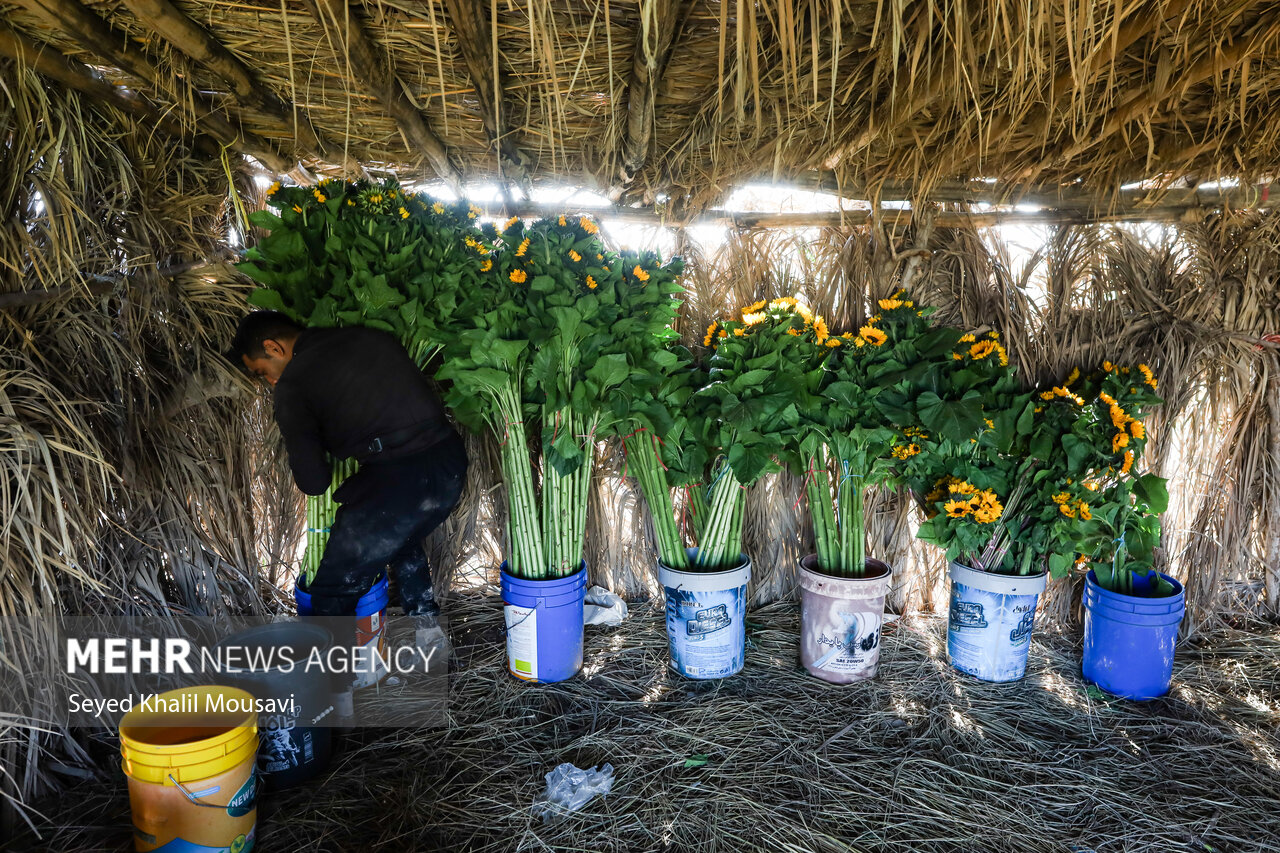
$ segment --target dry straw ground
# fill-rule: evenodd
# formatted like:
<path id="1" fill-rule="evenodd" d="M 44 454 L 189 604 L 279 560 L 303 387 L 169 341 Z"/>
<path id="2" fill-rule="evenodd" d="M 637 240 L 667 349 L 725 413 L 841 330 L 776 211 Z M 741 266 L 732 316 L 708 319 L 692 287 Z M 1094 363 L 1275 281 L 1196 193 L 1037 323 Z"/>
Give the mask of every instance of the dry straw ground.
<path id="1" fill-rule="evenodd" d="M 263 795 L 259 822 L 263 850 L 354 851 L 796 851 L 1124 851 L 1146 853 L 1280 850 L 1274 807 L 1280 792 L 1280 635 L 1274 627 L 1217 633 L 1179 651 L 1171 696 L 1143 704 L 1109 699 L 1088 690 L 1079 673 L 1080 644 L 1075 635 L 1042 630 L 1033 640 L 1027 679 L 1009 685 L 986 684 L 956 673 L 945 661 L 945 619 L 912 616 L 886 627 L 878 678 L 839 689 L 807 676 L 797 662 L 797 606 L 787 601 L 763 607 L 749 618 L 746 669 L 729 680 L 701 683 L 680 679 L 667 666 L 664 615 L 659 602 L 640 604 L 621 628 L 588 628 L 585 674 L 561 685 L 529 686 L 506 675 L 499 606 L 492 598 L 470 596 L 449 608 L 461 669 L 453 675 L 447 727 L 359 730 L 325 776 L 299 790 Z M 77 787 L 72 795 L 45 805 L 46 848 L 66 853 L 126 850 L 130 813 L 119 771 L 109 780 Z M 530 809 L 545 787 L 543 776 L 562 761 L 588 767 L 613 764 L 613 791 L 574 814 L 545 824 Z M 412 688 L 363 699 L 397 714 L 421 699 Z"/>

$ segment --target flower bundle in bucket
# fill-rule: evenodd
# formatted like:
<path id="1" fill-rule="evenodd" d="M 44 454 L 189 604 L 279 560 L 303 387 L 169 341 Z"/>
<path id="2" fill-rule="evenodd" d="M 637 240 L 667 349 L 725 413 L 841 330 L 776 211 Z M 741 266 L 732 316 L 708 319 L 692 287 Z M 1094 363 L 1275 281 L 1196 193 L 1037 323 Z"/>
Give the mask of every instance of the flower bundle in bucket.
<path id="1" fill-rule="evenodd" d="M 821 378 L 821 350 L 817 341 L 827 338 L 825 323 L 795 299 L 786 298 L 747 306 L 735 317 L 712 323 L 702 342 L 711 353 L 705 373 L 682 351 L 663 363 L 664 374 L 650 414 L 636 416 L 641 426 L 625 437 L 629 472 L 634 474 L 654 517 L 659 547 L 659 578 L 665 590 L 671 666 L 686 677 L 701 679 L 721 678 L 738 672 L 744 664 L 746 599 L 752 565 L 742 546 L 745 489 L 765 474 L 782 469 L 779 461 L 794 453 L 804 394 L 814 392 Z M 683 524 L 676 521 L 672 490 L 683 492 Z"/>
<path id="2" fill-rule="evenodd" d="M 657 255 L 607 252 L 597 237 L 598 227 L 588 218 L 563 216 L 526 225 L 514 218 L 500 234 L 486 234 L 469 246 L 482 260 L 483 277 L 462 300 L 456 334 L 446 337 L 439 379 L 452 382 L 445 399 L 461 421 L 475 429 L 487 426 L 497 435 L 509 513 L 508 559 L 501 574 L 506 616 L 510 672 L 528 681 L 557 681 L 574 676 L 582 663 L 582 606 L 586 580 L 583 549 L 595 441 L 615 419 L 608 400 L 628 394 L 631 382 L 644 382 L 652 355 L 666 345 L 677 306 L 679 259 L 663 264 Z"/>
<path id="3" fill-rule="evenodd" d="M 883 609 L 891 578 L 891 566 L 866 556 L 864 507 L 868 490 L 896 482 L 895 465 L 921 452 L 912 428 L 906 436 L 899 432 L 891 415 L 911 388 L 910 376 L 928 386 L 930 365 L 942 365 L 941 356 L 949 356 L 960 333 L 953 329 L 932 327 L 927 317 L 933 310 L 920 308 L 903 291 L 878 301 L 879 311 L 856 331 L 837 336 L 815 335 L 825 368 L 816 391 L 808 392 L 802 414 L 799 453 L 813 525 L 816 552 L 801 559 L 799 574 L 801 593 L 801 662 L 811 674 L 834 683 L 848 683 L 874 677 L 878 664 Z"/>
<path id="4" fill-rule="evenodd" d="M 1014 681 L 1024 674 L 1036 606 L 1047 579 L 1042 554 L 1013 546 L 1015 538 L 1028 528 L 1032 512 L 1027 490 L 1046 476 L 1043 439 L 1050 434 L 1036 425 L 1031 392 L 1021 391 L 996 332 L 980 336 L 970 333 L 957 336 L 953 349 L 929 370 L 930 389 L 915 387 L 888 404 L 896 410 L 903 433 L 920 451 L 899 460 L 898 468 L 927 517 L 917 532 L 918 539 L 943 547 L 950 562 L 951 600 L 949 611 L 948 651 L 952 664 L 961 671 L 987 681 Z"/>
<path id="5" fill-rule="evenodd" d="M 1168 507 L 1168 494 L 1164 478 L 1138 470 L 1149 436 L 1143 418 L 1162 399 L 1156 394 L 1157 381 L 1148 366 L 1120 367 L 1109 362 L 1083 376 L 1074 368 L 1064 384 L 1038 393 L 1037 415 L 1054 422 L 1061 439 L 1056 449 L 1058 477 L 1045 477 L 1032 501 L 1041 511 L 1036 523 L 1023 531 L 1021 546 L 1046 553 L 1053 576 L 1064 576 L 1077 566 L 1086 569 L 1083 668 L 1084 676 L 1106 691 L 1131 699 L 1150 699 L 1168 692 L 1178 629 L 1185 610 L 1182 584 L 1154 567 L 1161 529 L 1158 515 Z M 1078 387 L 1075 399 L 1062 392 Z"/>
<path id="6" fill-rule="evenodd" d="M 395 334 L 421 368 L 437 354 L 454 319 L 461 293 L 474 289 L 483 262 L 467 249 L 467 240 L 476 240 L 479 208 L 464 201 L 446 204 L 423 194 L 406 194 L 395 180 L 346 182 L 330 178 L 313 187 L 274 185 L 268 193 L 268 204 L 277 211 L 256 211 L 249 217 L 253 225 L 269 233 L 248 250 L 238 269 L 262 285 L 248 297 L 255 307 L 280 311 L 306 327 L 366 326 Z M 303 587 L 309 584 L 321 559 L 336 510 L 332 492 L 356 470 L 354 460 L 335 460 L 332 486 L 325 494 L 307 498 L 307 543 L 302 572 Z"/>
<path id="7" fill-rule="evenodd" d="M 920 496 L 927 516 L 918 537 L 944 547 L 951 562 L 952 596 L 949 618 L 948 650 L 953 664 L 962 671 L 993 682 L 1022 677 L 1038 598 L 1050 576 L 1063 577 L 1075 566 L 1110 556 L 1126 540 L 1116 534 L 1116 523 L 1133 528 L 1134 548 L 1148 568 L 1159 528 L 1155 517 L 1138 509 L 1168 503 L 1162 479 L 1133 473 L 1147 438 L 1139 413 L 1160 402 L 1152 387 L 1111 366 L 1085 375 L 1075 368 L 1059 383 L 1025 392 L 1017 389 L 1003 357 L 985 368 L 978 389 L 984 404 L 983 425 L 965 442 L 930 443 L 912 467 L 914 492 Z M 973 364 L 997 352 L 996 337 L 962 339 L 951 382 L 963 390 L 972 378 Z"/>

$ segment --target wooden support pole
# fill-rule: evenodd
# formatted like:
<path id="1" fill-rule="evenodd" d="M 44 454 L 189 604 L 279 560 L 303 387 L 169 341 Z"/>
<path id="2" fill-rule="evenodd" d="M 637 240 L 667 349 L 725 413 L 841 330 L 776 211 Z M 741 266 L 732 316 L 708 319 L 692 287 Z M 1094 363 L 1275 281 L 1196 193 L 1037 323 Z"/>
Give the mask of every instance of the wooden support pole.
<path id="1" fill-rule="evenodd" d="M 331 43 L 338 57 L 346 59 L 352 71 L 370 93 L 383 104 L 412 148 L 426 158 L 437 175 L 444 179 L 456 189 L 460 189 L 460 175 L 450 161 L 443 143 L 432 133 L 423 116 L 405 93 L 403 84 L 390 70 L 390 60 L 371 40 L 346 0 L 303 0 L 303 4 L 330 35 Z M 332 33 L 338 33 L 345 41 L 333 41 Z"/>
<path id="2" fill-rule="evenodd" d="M 137 93 L 128 93 L 102 79 L 88 66 L 66 57 L 51 47 L 39 44 L 23 35 L 5 27 L 0 27 L 0 56 L 6 56 L 61 84 L 69 89 L 80 92 L 98 101 L 144 120 L 152 127 L 176 139 L 191 139 L 195 146 L 206 153 L 216 156 L 220 151 L 218 142 L 210 137 L 191 133 L 175 120 L 163 114 Z M 267 152 L 254 152 L 255 156 L 268 157 Z"/>
<path id="3" fill-rule="evenodd" d="M 142 52 L 130 45 L 125 34 L 112 27 L 109 23 L 74 0 L 18 0 L 25 6 L 74 38 L 85 50 L 111 64 L 145 84 L 162 89 L 162 75 Z M 184 99 L 191 107 L 197 122 L 222 144 L 254 157 L 278 174 L 288 170 L 289 164 L 269 142 L 234 125 L 216 112 L 206 99 L 193 91 Z"/>
<path id="4" fill-rule="evenodd" d="M 713 211 L 685 219 L 669 219 L 648 209 L 611 207 L 588 210 L 589 215 L 608 221 L 652 227 L 680 227 L 696 225 L 714 225 L 740 229 L 764 228 L 858 227 L 872 222 L 872 210 L 856 210 L 795 213 L 730 213 Z M 1180 206 L 1155 206 L 1136 210 L 1119 211 L 1105 214 L 1079 210 L 1061 210 L 931 211 L 934 228 L 976 227 L 983 228 L 1006 224 L 1055 225 L 1130 222 L 1176 222 L 1189 215 L 1201 212 L 1199 208 Z M 917 215 L 910 209 L 890 209 L 880 210 L 880 220 L 886 227 L 901 228 L 912 224 Z M 564 212 L 563 206 L 522 204 L 509 212 L 524 218 L 554 217 Z"/>
<path id="5" fill-rule="evenodd" d="M 281 99 L 262 85 L 247 67 L 210 33 L 166 0 L 124 0 L 125 4 L 141 22 L 163 37 L 179 51 L 202 65 L 227 84 L 233 99 L 243 107 L 258 110 L 286 127 L 293 127 L 297 152 L 302 155 L 322 156 L 328 148 L 315 132 L 306 113 Z"/>
<path id="6" fill-rule="evenodd" d="M 624 142 L 618 182 L 610 189 L 609 196 L 615 200 L 619 198 L 647 162 L 654 127 L 656 90 L 666 69 L 677 30 L 679 4 L 670 0 L 643 0 L 640 10 L 641 25 L 637 30 L 628 89 L 627 116 L 627 134 Z"/>
<path id="7" fill-rule="evenodd" d="M 526 159 L 508 133 L 504 133 L 502 116 L 504 111 L 503 83 L 497 70 L 497 56 L 493 53 L 490 27 L 497 24 L 490 20 L 489 5 L 481 0 L 444 0 L 448 23 L 457 38 L 480 108 L 482 121 L 490 143 L 494 145 L 505 171 L 510 171 L 521 184 L 527 184 Z"/>
<path id="8" fill-rule="evenodd" d="M 79 295 L 91 297 L 101 296 L 111 292 L 121 282 L 129 280 L 130 276 L 95 276 L 90 276 L 84 285 L 65 285 L 52 288 L 4 293 L 0 293 L 0 310 L 6 310 L 33 305 Z M 156 268 L 155 272 L 158 277 L 171 279 L 198 268 L 228 261 L 235 257 L 234 253 L 227 251 L 215 254 L 212 258 L 180 263 L 166 267 Z"/>

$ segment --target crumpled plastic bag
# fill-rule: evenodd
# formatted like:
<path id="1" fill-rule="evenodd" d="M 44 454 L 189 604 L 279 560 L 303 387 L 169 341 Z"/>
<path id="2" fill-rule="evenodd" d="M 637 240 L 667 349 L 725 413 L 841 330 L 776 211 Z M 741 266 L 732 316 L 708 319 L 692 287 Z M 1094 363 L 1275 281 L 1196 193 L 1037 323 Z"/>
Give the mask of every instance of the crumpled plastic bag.
<path id="1" fill-rule="evenodd" d="M 622 623 L 628 613 L 627 604 L 621 597 L 599 586 L 593 586 L 586 591 L 584 607 L 584 624 L 617 626 Z"/>
<path id="2" fill-rule="evenodd" d="M 545 821 L 577 811 L 595 796 L 607 794 L 611 789 L 614 769 L 608 762 L 599 768 L 581 769 L 570 763 L 563 763 L 546 775 L 547 789 L 533 804 L 532 811 L 535 817 L 540 816 Z"/>

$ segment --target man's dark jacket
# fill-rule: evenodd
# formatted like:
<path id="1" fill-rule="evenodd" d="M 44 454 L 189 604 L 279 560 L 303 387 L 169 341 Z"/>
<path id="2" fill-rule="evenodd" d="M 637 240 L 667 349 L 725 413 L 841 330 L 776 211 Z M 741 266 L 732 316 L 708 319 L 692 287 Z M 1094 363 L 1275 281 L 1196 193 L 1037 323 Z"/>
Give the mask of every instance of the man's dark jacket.
<path id="1" fill-rule="evenodd" d="M 292 357 L 274 388 L 274 413 L 286 445 L 291 468 L 299 489 L 310 495 L 324 494 L 331 482 L 332 470 L 324 452 L 338 458 L 355 457 L 363 463 L 389 461 L 426 450 L 455 432 L 445 419 L 442 403 L 400 343 L 386 332 L 358 327 L 335 329 L 306 329 L 295 340 Z"/>

